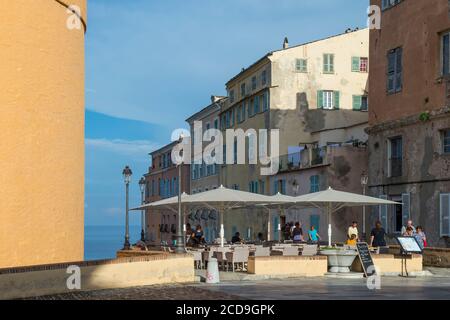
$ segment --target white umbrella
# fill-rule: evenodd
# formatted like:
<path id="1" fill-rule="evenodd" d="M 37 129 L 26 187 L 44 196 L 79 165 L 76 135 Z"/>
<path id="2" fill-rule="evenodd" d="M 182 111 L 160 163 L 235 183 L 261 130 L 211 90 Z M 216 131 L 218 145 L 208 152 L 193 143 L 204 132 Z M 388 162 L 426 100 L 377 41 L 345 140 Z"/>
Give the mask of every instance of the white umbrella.
<path id="1" fill-rule="evenodd" d="M 285 203 L 287 200 L 278 199 L 274 199 L 268 196 L 226 188 L 222 186 L 219 188 L 192 195 L 183 202 L 192 205 L 204 205 L 216 209 L 220 214 L 220 222 L 221 226 L 220 230 L 221 246 L 224 247 L 224 231 L 223 216 L 225 211 L 231 209 L 240 208 L 244 206 L 249 206 L 257 204 L 262 204 Z M 292 199 L 288 200 L 292 202 Z"/>
<path id="2" fill-rule="evenodd" d="M 171 209 L 173 207 L 178 205 L 178 196 L 168 198 L 143 205 L 142 206 L 130 209 L 130 211 L 137 211 L 158 207 L 166 207 Z M 186 193 L 182 193 L 181 198 L 182 203 L 188 198 L 191 196 Z"/>
<path id="3" fill-rule="evenodd" d="M 367 206 L 380 205 L 390 205 L 388 204 L 396 205 L 401 203 L 381 199 L 358 194 L 338 191 L 335 190 L 330 187 L 328 190 L 304 195 L 295 198 L 296 203 L 299 205 L 310 205 L 328 212 L 328 243 L 331 248 L 331 214 L 345 207 Z"/>

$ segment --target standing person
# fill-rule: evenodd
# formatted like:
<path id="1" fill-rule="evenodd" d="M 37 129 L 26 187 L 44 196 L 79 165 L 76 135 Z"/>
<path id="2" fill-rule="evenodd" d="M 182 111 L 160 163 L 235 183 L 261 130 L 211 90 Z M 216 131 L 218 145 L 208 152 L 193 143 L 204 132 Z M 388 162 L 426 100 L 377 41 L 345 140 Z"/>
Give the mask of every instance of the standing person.
<path id="1" fill-rule="evenodd" d="M 309 239 L 312 242 L 317 243 L 321 238 L 314 226 L 311 226 L 311 227 L 308 233 Z"/>
<path id="2" fill-rule="evenodd" d="M 372 229 L 371 233 L 370 242 L 370 246 L 375 247 L 385 247 L 386 245 L 385 237 L 386 233 L 380 221 L 377 221 L 375 226 L 376 227 Z"/>
<path id="3" fill-rule="evenodd" d="M 419 226 L 417 226 L 416 231 L 415 237 L 417 240 L 422 249 L 426 248 L 428 246 L 426 236 L 423 230 L 423 227 Z"/>
<path id="4" fill-rule="evenodd" d="M 303 234 L 303 230 L 302 230 L 300 222 L 296 222 L 295 225 L 295 226 L 292 232 L 293 240 L 295 242 L 302 242 L 304 241 Z"/>
<path id="5" fill-rule="evenodd" d="M 238 232 L 237 231 L 233 237 L 232 236 L 231 243 L 234 244 L 239 244 L 243 243 L 243 241 L 240 236 L 240 233 Z"/>
<path id="6" fill-rule="evenodd" d="M 349 226 L 347 234 L 348 235 L 348 239 L 352 239 L 352 235 L 355 235 L 356 237 L 356 241 L 359 241 L 359 235 L 357 225 L 358 225 L 356 221 L 353 221 L 351 225 Z"/>
<path id="7" fill-rule="evenodd" d="M 407 232 L 407 228 L 410 227 L 413 229 L 413 233 L 416 233 L 416 229 L 413 224 L 413 221 L 412 220 L 408 220 L 407 223 L 407 225 L 402 227 L 401 232 L 402 236 L 403 235 Z"/>
<path id="8" fill-rule="evenodd" d="M 291 227 L 289 223 L 286 223 L 284 229 L 284 238 L 285 242 L 286 240 L 290 240 L 291 238 Z"/>
<path id="9" fill-rule="evenodd" d="M 410 237 L 414 236 L 413 228 L 409 226 L 407 226 L 406 229 L 405 233 L 401 234 L 406 237 Z"/>

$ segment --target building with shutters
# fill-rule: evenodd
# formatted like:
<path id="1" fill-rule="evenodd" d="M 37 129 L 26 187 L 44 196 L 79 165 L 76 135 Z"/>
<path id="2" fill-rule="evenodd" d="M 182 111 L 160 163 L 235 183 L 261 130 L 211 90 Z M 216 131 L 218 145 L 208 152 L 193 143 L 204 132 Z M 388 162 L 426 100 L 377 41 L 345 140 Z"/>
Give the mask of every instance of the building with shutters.
<path id="1" fill-rule="evenodd" d="M 150 153 L 151 159 L 151 165 L 148 172 L 144 177 L 146 182 L 145 201 L 147 203 L 153 202 L 164 199 L 174 197 L 178 195 L 179 177 L 179 172 L 178 168 L 172 161 L 171 155 L 173 147 L 178 144 L 177 140 L 163 147 Z M 172 244 L 172 238 L 176 233 L 178 210 L 162 209 L 146 209 L 147 238 L 149 245 L 158 245 L 162 242 Z M 190 164 L 183 164 L 181 172 L 181 192 L 190 193 Z"/>
<path id="2" fill-rule="evenodd" d="M 384 207 L 372 211 L 371 223 L 380 220 L 391 237 L 396 236 L 409 218 L 416 224 L 424 227 L 430 246 L 448 246 L 448 238 L 450 234 L 450 57 L 450 33 L 449 0 L 408 1 L 371 0 L 371 4 L 381 7 L 381 30 L 370 30 L 369 125 L 369 187 L 372 195 L 401 202 L 404 206 Z"/>
<path id="3" fill-rule="evenodd" d="M 235 76 L 226 83 L 228 98 L 221 108 L 220 123 L 224 138 L 226 129 L 241 129 L 248 134 L 248 130 L 279 129 L 279 153 L 281 157 L 280 168 L 288 165 L 286 159 L 292 154 L 298 154 L 307 147 L 315 154 L 330 144 L 339 144 L 348 142 L 363 143 L 368 139 L 364 131 L 368 118 L 368 54 L 369 30 L 348 30 L 345 33 L 291 47 L 286 38 L 282 49 L 270 52 Z M 249 164 L 254 151 L 249 143 L 245 143 L 246 164 L 225 164 L 220 167 L 220 181 L 224 186 L 241 190 L 270 195 L 276 191 L 287 192 L 287 182 L 280 178 L 275 189 L 273 185 L 274 177 L 261 175 L 261 163 Z M 246 210 L 245 214 L 241 212 L 225 217 L 225 226 L 226 236 L 229 240 L 234 232 L 239 231 L 244 238 L 256 238 L 258 233 L 267 234 L 268 214 L 262 214 L 256 210 Z M 238 148 L 236 140 L 228 141 L 224 140 L 235 152 Z M 309 179 L 298 181 L 300 185 L 309 185 Z M 270 136 L 265 147 L 270 153 Z M 325 182 L 320 184 L 319 190 L 328 186 Z M 245 231 L 239 226 L 250 226 Z M 224 158 L 229 150 L 224 149 Z"/>

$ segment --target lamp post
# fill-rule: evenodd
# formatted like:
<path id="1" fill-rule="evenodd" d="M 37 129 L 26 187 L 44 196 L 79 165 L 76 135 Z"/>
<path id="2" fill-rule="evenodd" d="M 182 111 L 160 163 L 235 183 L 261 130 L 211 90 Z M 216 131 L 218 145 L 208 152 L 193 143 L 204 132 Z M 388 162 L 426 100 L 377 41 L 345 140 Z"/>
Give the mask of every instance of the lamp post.
<path id="1" fill-rule="evenodd" d="M 183 225 L 182 217 L 181 196 L 182 183 L 181 179 L 182 173 L 182 163 L 181 163 L 177 165 L 178 169 L 178 205 L 177 230 L 175 240 L 176 238 L 175 252 L 178 253 L 185 253 L 184 246 Z"/>
<path id="2" fill-rule="evenodd" d="M 146 238 L 145 235 L 145 213 L 144 215 L 145 210 L 141 210 L 141 241 L 145 242 Z M 141 193 L 141 203 L 143 206 L 145 202 L 144 198 L 144 195 L 146 184 L 145 178 L 143 176 L 139 181 L 139 185 Z"/>
<path id="3" fill-rule="evenodd" d="M 132 171 L 129 166 L 126 166 L 123 171 L 122 173 L 126 188 L 126 226 L 125 235 L 124 250 L 129 250 L 131 246 L 130 247 L 129 236 L 129 185 L 131 181 Z"/>
<path id="4" fill-rule="evenodd" d="M 363 195 L 366 195 L 366 187 L 368 183 L 368 176 L 364 170 L 361 175 L 361 185 L 363 189 Z M 365 206 L 363 206 L 363 238 L 365 241 L 367 240 L 366 235 L 366 217 Z"/>

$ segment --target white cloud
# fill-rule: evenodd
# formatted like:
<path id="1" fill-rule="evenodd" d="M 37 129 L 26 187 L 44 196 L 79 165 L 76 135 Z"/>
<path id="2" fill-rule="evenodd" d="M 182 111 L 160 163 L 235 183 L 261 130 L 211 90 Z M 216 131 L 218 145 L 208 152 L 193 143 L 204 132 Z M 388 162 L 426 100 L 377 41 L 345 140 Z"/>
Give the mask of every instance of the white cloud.
<path id="1" fill-rule="evenodd" d="M 115 139 L 111 140 L 105 139 L 89 139 L 88 137 L 85 141 L 87 147 L 89 147 L 128 156 L 136 155 L 140 156 L 145 155 L 159 147 L 159 144 L 146 140 L 131 140 Z"/>
<path id="2" fill-rule="evenodd" d="M 124 209 L 115 207 L 110 207 L 112 208 L 108 208 L 104 209 L 105 214 L 109 216 L 116 216 L 124 212 Z"/>

